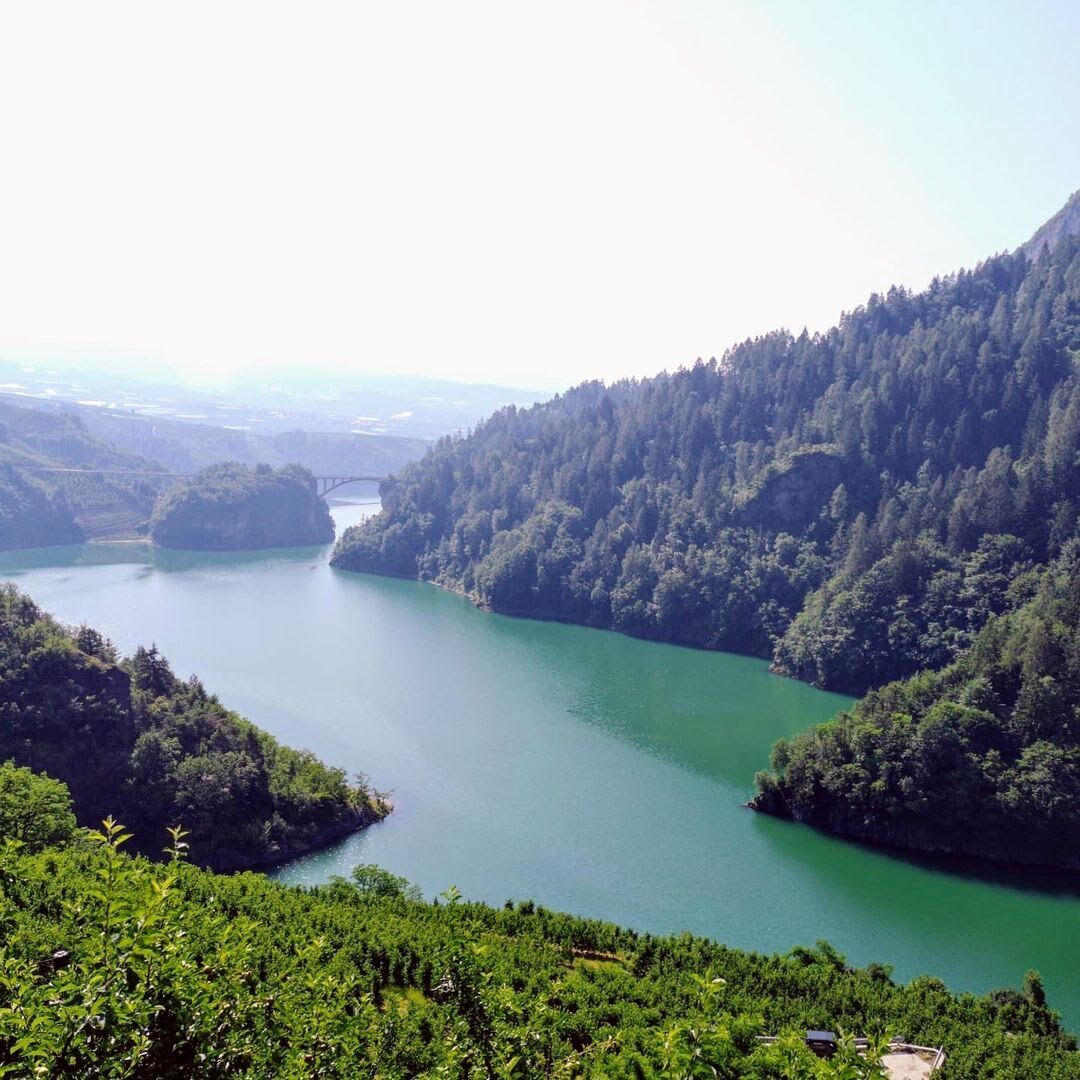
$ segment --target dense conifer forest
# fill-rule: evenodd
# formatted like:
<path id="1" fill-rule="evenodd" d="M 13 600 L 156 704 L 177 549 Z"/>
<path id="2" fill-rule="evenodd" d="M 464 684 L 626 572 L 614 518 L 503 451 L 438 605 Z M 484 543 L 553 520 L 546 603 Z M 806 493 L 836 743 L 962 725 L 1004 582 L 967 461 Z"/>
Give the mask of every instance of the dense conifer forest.
<path id="1" fill-rule="evenodd" d="M 849 713 L 773 748 L 773 772 L 759 775 L 757 806 L 860 838 L 925 849 L 965 853 L 1018 862 L 1080 866 L 1080 618 L 1080 541 L 1073 540 L 1048 568 L 1019 575 L 1008 590 L 1011 612 L 990 618 L 960 659 L 947 667 L 874 690 Z"/>
<path id="2" fill-rule="evenodd" d="M 467 436 L 445 440 L 383 487 L 384 512 L 343 535 L 332 561 L 342 568 L 415 576 L 464 592 L 491 610 L 581 622 L 650 638 L 767 656 L 778 672 L 852 694 L 933 672 L 872 697 L 849 718 L 780 749 L 757 804 L 858 836 L 911 845 L 1078 866 L 1077 769 L 1075 613 L 1049 616 L 1046 597 L 1074 563 L 1080 499 L 1080 240 L 1065 227 L 1046 228 L 1043 240 L 940 280 L 918 295 L 897 288 L 871 299 L 823 335 L 776 333 L 742 344 L 718 360 L 637 382 L 587 383 L 531 410 L 504 409 Z M 987 659 L 994 635 L 1007 637 L 1014 662 Z M 953 756 L 929 749 L 933 738 L 952 739 Z M 978 697 L 984 679 L 995 686 L 992 698 Z"/>
<path id="3" fill-rule="evenodd" d="M 1001 612 L 1012 575 L 1056 556 L 1076 528 L 1080 481 L 1080 240 L 1067 236 L 1032 261 L 1022 252 L 998 256 L 914 295 L 899 288 L 875 297 L 823 335 L 775 333 L 739 346 L 721 359 L 650 379 L 581 386 L 541 406 L 500 411 L 468 436 L 441 440 L 425 458 L 383 485 L 384 512 L 343 536 L 334 558 L 340 567 L 415 576 L 461 590 L 493 610 L 566 619 L 653 638 L 770 656 L 780 670 L 832 689 L 854 692 L 955 659 L 990 615 Z"/>
<path id="4" fill-rule="evenodd" d="M 1059 1080 L 1080 1077 L 1080 1055 L 1048 1006 L 1038 976 L 1029 973 L 1021 990 L 1003 989 L 980 998 L 953 994 L 930 976 L 899 986 L 881 964 L 853 970 L 826 942 L 779 957 L 744 953 L 698 938 L 653 936 L 547 911 L 527 901 L 497 909 L 462 901 L 452 885 L 435 904 L 422 902 L 404 881 L 372 866 L 316 889 L 287 888 L 254 874 L 219 876 L 185 864 L 184 833 L 162 834 L 166 861 L 156 864 L 124 855 L 129 834 L 110 820 L 91 835 L 74 829 L 63 786 L 12 766 L 0 768 L 0 959 L 0 1074 L 7 1076 L 94 1077 L 475 1077 L 588 1076 L 855 1079 L 883 1076 L 873 1062 L 889 1037 L 947 1049 L 942 1079 Z M 846 1040 L 831 1062 L 814 1057 L 801 1038 L 808 1027 L 870 1037 L 867 1059 Z M 3 794 L 14 791 L 41 811 L 29 826 Z M 770 1046 L 756 1041 L 763 1033 L 782 1037 Z"/>
<path id="5" fill-rule="evenodd" d="M 66 782 L 80 823 L 93 824 L 115 809 L 155 851 L 164 827 L 182 821 L 202 838 L 192 849 L 194 859 L 205 866 L 234 869 L 275 862 L 336 839 L 386 814 L 387 805 L 363 783 L 349 783 L 342 770 L 323 765 L 308 752 L 290 749 L 223 706 L 195 679 L 179 680 L 155 648 L 139 648 L 131 659 L 121 661 L 112 645 L 91 627 L 64 628 L 11 586 L 0 586 L 0 762 L 8 759 Z"/>
<path id="6" fill-rule="evenodd" d="M 246 466 L 236 463 L 223 463 L 203 469 L 191 479 L 172 487 L 157 501 L 150 522 L 150 538 L 164 547 L 198 550 L 231 550 L 327 544 L 334 539 L 334 526 L 327 505 L 319 495 L 311 472 L 295 464 L 276 470 L 267 465 Z"/>

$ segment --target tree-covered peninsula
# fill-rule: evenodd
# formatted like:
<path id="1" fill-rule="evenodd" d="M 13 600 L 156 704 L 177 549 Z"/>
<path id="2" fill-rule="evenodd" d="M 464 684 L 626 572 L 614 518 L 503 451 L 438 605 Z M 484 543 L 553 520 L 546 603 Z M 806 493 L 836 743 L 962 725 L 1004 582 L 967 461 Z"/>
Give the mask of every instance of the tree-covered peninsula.
<path id="1" fill-rule="evenodd" d="M 656 936 L 548 911 L 530 901 L 494 908 L 464 901 L 452 886 L 437 903 L 426 903 L 401 879 L 370 865 L 318 888 L 288 888 L 254 874 L 222 876 L 186 864 L 185 846 L 203 847 L 204 835 L 162 832 L 163 863 L 127 857 L 127 832 L 109 820 L 91 834 L 73 828 L 62 784 L 0 764 L 0 1070 L 9 1076 L 184 1078 L 357 1078 L 701 1077 L 760 1080 L 884 1080 L 878 1061 L 891 1036 L 947 1052 L 941 1080 L 1078 1080 L 1080 1053 L 1048 1005 L 1038 976 L 1030 972 L 1020 989 L 1002 989 L 980 998 L 951 994 L 939 980 L 925 975 L 899 985 L 882 964 L 856 970 L 826 942 L 779 957 L 746 953 L 688 935 Z M 803 1039 L 807 1028 L 841 1032 L 840 1050 L 830 1061 L 816 1058 Z M 30 829 L 16 807 L 28 804 L 43 811 Z M 851 1036 L 868 1035 L 871 1046 L 860 1054 Z"/>
<path id="2" fill-rule="evenodd" d="M 319 495 L 311 472 L 298 465 L 289 465 L 277 470 L 265 465 L 247 467 L 237 463 L 221 463 L 207 468 L 164 493 L 156 504 L 150 522 L 150 539 L 164 547 L 198 550 L 235 550 L 327 544 L 334 539 L 334 526 L 327 505 Z"/>
<path id="3" fill-rule="evenodd" d="M 1073 540 L 1048 568 L 1020 575 L 1006 592 L 1016 607 L 1006 615 L 991 617 L 958 662 L 870 692 L 852 711 L 773 747 L 772 772 L 759 774 L 755 806 L 867 841 L 1020 862 L 1080 868 L 1080 541 Z"/>
<path id="4" fill-rule="evenodd" d="M 0 762 L 9 759 L 64 781 L 70 788 L 79 822 L 90 826 L 115 811 L 154 852 L 165 827 L 181 821 L 200 837 L 191 850 L 197 862 L 220 870 L 266 865 L 335 840 L 384 816 L 388 807 L 363 781 L 350 784 L 342 770 L 323 765 L 309 752 L 290 749 L 222 705 L 197 679 L 179 680 L 155 648 L 141 649 L 122 662 L 111 644 L 93 629 L 62 627 L 11 586 L 0 586 Z"/>

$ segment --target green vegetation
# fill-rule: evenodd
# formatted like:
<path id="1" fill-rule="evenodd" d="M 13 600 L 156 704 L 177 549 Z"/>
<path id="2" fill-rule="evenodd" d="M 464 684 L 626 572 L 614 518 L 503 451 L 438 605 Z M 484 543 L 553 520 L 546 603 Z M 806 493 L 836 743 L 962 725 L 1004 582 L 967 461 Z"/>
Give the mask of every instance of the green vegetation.
<path id="1" fill-rule="evenodd" d="M 777 333 L 737 346 L 722 359 L 648 380 L 582 386 L 531 410 L 505 409 L 466 437 L 446 439 L 383 488 L 383 512 L 343 535 L 332 560 L 342 568 L 418 576 L 461 591 L 493 610 L 581 622 L 661 640 L 770 656 L 776 671 L 855 695 L 898 680 L 837 721 L 778 748 L 755 805 L 854 836 L 906 846 L 1080 866 L 1079 684 L 1069 618 L 1047 614 L 1080 519 L 1080 244 L 1072 209 L 1031 249 L 998 256 L 913 294 L 894 288 L 817 335 Z"/>
<path id="2" fill-rule="evenodd" d="M 83 538 L 83 534 L 62 494 L 51 495 L 46 489 L 9 465 L 0 465 L 0 549 L 26 548 L 80 542 Z"/>
<path id="3" fill-rule="evenodd" d="M 14 839 L 28 852 L 38 851 L 47 846 L 67 843 L 75 836 L 77 825 L 68 788 L 61 782 L 16 765 L 11 761 L 0 764 L 0 837 Z"/>
<path id="4" fill-rule="evenodd" d="M 463 901 L 453 887 L 434 905 L 415 899 L 394 875 L 363 867 L 355 884 L 341 880 L 312 890 L 282 887 L 255 874 L 222 877 L 184 864 L 185 833 L 171 828 L 164 864 L 129 858 L 122 849 L 128 834 L 109 819 L 100 831 L 36 853 L 12 840 L 0 850 L 0 1075 L 64 1077 L 516 1077 L 561 1076 L 851 1079 L 881 1077 L 873 1051 L 864 1061 L 848 1041 L 828 1064 L 813 1057 L 797 1033 L 819 1026 L 870 1035 L 880 1050 L 888 1033 L 948 1049 L 942 1079 L 1057 1080 L 1080 1077 L 1080 1054 L 1047 1005 L 1038 976 L 1029 974 L 1021 991 L 1000 990 L 984 998 L 951 994 L 933 977 L 897 986 L 881 964 L 855 971 L 826 943 L 782 957 L 743 953 L 693 936 L 657 937 L 551 912 L 527 902 L 496 909 Z M 784 1035 L 775 1046 L 755 1041 L 763 1033 Z"/>
<path id="5" fill-rule="evenodd" d="M 957 663 L 872 692 L 849 713 L 775 746 L 772 757 L 774 772 L 759 774 L 757 806 L 859 838 L 924 849 L 957 852 L 1013 861 L 1080 867 L 1080 541 L 1073 540 L 1050 568 L 1020 576 L 1006 592 L 1018 605 L 1011 613 L 990 619 Z"/>
<path id="6" fill-rule="evenodd" d="M 179 681 L 155 648 L 137 650 L 131 660 L 120 662 L 112 645 L 91 628 L 65 629 L 9 585 L 0 587 L 0 763 L 8 759 L 63 780 L 71 790 L 79 820 L 87 825 L 114 808 L 150 841 L 166 826 L 182 819 L 202 839 L 193 852 L 199 862 L 215 868 L 251 867 L 281 860 L 336 839 L 386 814 L 387 806 L 361 781 L 351 786 L 341 770 L 325 767 L 310 752 L 292 750 L 224 707 L 195 679 Z M 0 771 L 0 824 L 4 822 L 5 786 L 16 782 Z"/>
<path id="7" fill-rule="evenodd" d="M 41 471 L 60 468 L 94 468 L 151 470 L 162 467 L 91 437 L 78 417 L 0 403 L 0 549 L 76 543 L 93 536 L 135 536 L 146 524 L 160 482 L 152 478 L 69 474 Z"/>
<path id="8" fill-rule="evenodd" d="M 312 473 L 295 464 L 276 471 L 264 464 L 249 468 L 236 463 L 224 463 L 204 469 L 191 479 L 170 489 L 157 502 L 150 523 L 150 535 L 154 542 L 166 547 L 199 550 L 232 550 L 311 545 L 331 542 L 334 536 L 334 525 L 325 502 L 318 494 Z"/>
<path id="9" fill-rule="evenodd" d="M 337 567 L 419 577 L 453 588 L 498 611 L 559 618 L 657 639 L 771 656 L 780 671 L 851 693 L 957 659 L 989 615 L 1004 611 L 1004 587 L 1015 574 L 1055 557 L 1076 529 L 1080 501 L 1080 240 L 1067 236 L 1033 262 L 1018 251 L 936 282 L 921 295 L 892 288 L 821 335 L 774 333 L 735 348 L 721 360 L 639 381 L 587 383 L 541 406 L 500 411 L 468 436 L 441 440 L 425 458 L 383 485 L 383 513 L 344 534 L 333 557 Z"/>

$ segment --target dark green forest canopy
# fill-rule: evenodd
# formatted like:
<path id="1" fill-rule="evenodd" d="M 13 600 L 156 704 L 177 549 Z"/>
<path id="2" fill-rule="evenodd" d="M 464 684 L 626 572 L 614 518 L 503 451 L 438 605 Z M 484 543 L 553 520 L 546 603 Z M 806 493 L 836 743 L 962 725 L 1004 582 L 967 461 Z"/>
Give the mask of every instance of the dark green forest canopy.
<path id="1" fill-rule="evenodd" d="M 1080 668 L 1076 607 L 1064 595 L 1077 574 L 1076 536 L 1080 503 L 1080 239 L 1064 234 L 1029 258 L 1023 251 L 998 256 L 913 294 L 899 288 L 875 297 L 823 335 L 775 333 L 739 346 L 720 360 L 646 380 L 587 384 L 529 410 L 504 409 L 468 436 L 447 439 L 383 488 L 383 513 L 344 534 L 332 559 L 338 567 L 422 577 L 464 592 L 493 610 L 566 619 L 656 639 L 769 656 L 779 672 L 855 695 L 894 682 L 836 721 L 776 749 L 773 773 L 760 775 L 757 806 L 868 840 L 1021 861 L 1080 867 Z"/>
<path id="2" fill-rule="evenodd" d="M 407 1077 L 696 1077 L 849 1080 L 881 1076 L 849 1049 L 827 1064 L 812 1057 L 799 1034 L 815 1027 L 944 1047 L 948 1056 L 941 1080 L 1077 1080 L 1080 1056 L 1047 1004 L 1039 978 L 1029 973 L 1021 990 L 999 990 L 983 998 L 951 994 L 932 976 L 898 986 L 882 964 L 854 970 L 826 942 L 780 957 L 745 953 L 693 936 L 658 937 L 548 911 L 527 901 L 498 909 L 461 901 L 452 887 L 436 905 L 416 900 L 403 881 L 373 867 L 318 889 L 286 888 L 251 873 L 223 877 L 176 862 L 153 864 L 124 856 L 121 831 L 109 824 L 97 835 L 35 853 L 0 843 L 0 1059 L 18 1076 L 81 1077 Z M 778 1046 L 760 1046 L 756 1035 L 788 1033 Z M 184 841 L 164 839 L 175 852 Z"/>
<path id="3" fill-rule="evenodd" d="M 1021 252 L 996 257 L 913 294 L 897 287 L 872 299 L 823 335 L 776 333 L 740 345 L 721 359 L 646 380 L 585 384 L 540 406 L 500 411 L 468 436 L 443 439 L 418 463 L 383 485 L 383 513 L 344 534 L 333 561 L 343 568 L 422 577 L 461 590 L 494 610 L 560 618 L 653 638 L 772 657 L 779 670 L 826 687 L 853 692 L 956 659 L 990 615 L 1003 611 L 1010 577 L 1056 556 L 1076 528 L 1080 486 L 1080 241 L 1066 236 L 1032 262 Z"/>
<path id="4" fill-rule="evenodd" d="M 384 815 L 388 807 L 364 784 L 351 784 L 340 769 L 324 766 L 309 752 L 290 749 L 219 703 L 197 679 L 179 680 L 156 649 L 138 649 L 132 659 L 121 662 L 112 646 L 92 628 L 67 629 L 54 621 L 10 585 L 0 586 L 0 763 L 8 759 L 63 780 L 70 787 L 80 823 L 93 824 L 114 811 L 138 829 L 138 835 L 156 844 L 164 827 L 182 821 L 201 836 L 192 853 L 198 862 L 218 869 L 255 866 L 277 861 L 341 837 Z"/>
<path id="5" fill-rule="evenodd" d="M 313 474 L 299 465 L 289 465 L 277 470 L 261 464 L 250 468 L 236 463 L 224 463 L 201 470 L 195 477 L 170 489 L 157 501 L 150 523 L 150 538 L 161 546 L 199 550 L 233 550 L 325 544 L 334 539 L 334 526 L 326 503 L 318 494 Z"/>
<path id="6" fill-rule="evenodd" d="M 1014 610 L 988 620 L 973 644 L 953 665 L 875 690 L 838 719 L 776 745 L 772 754 L 773 772 L 758 775 L 758 807 L 864 839 L 924 849 L 957 852 L 1013 861 L 1080 867 L 1080 543 L 1074 539 L 1048 568 L 1019 576 L 1006 592 Z"/>

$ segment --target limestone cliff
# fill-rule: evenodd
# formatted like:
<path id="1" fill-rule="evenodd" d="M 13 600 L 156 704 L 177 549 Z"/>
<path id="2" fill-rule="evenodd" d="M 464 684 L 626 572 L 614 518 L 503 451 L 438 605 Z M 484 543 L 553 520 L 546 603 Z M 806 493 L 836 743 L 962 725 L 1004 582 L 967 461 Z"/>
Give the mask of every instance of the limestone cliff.
<path id="1" fill-rule="evenodd" d="M 1052 248 L 1062 237 L 1080 234 L 1080 190 L 1074 193 L 1060 210 L 1037 230 L 1024 247 L 1025 254 L 1034 259 L 1047 247 Z"/>

